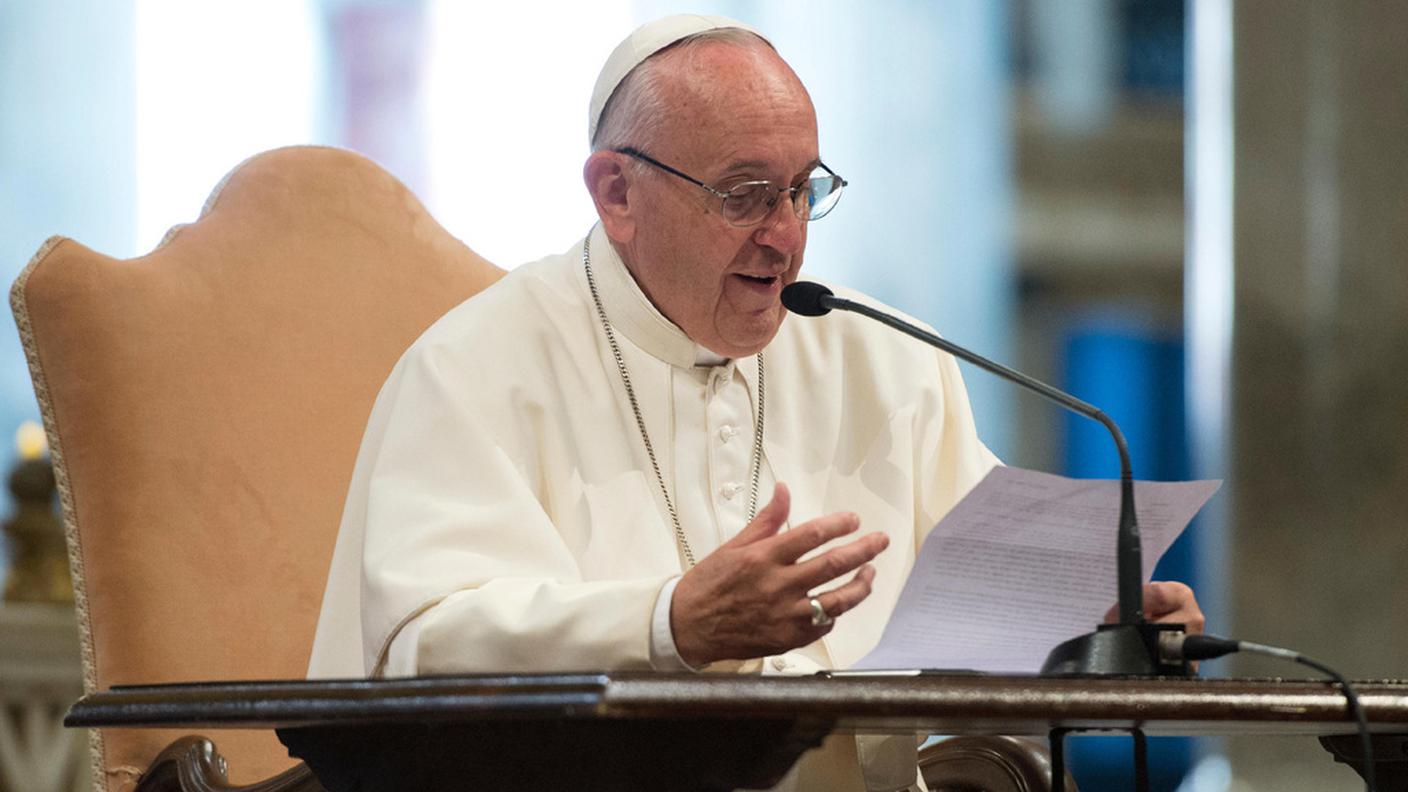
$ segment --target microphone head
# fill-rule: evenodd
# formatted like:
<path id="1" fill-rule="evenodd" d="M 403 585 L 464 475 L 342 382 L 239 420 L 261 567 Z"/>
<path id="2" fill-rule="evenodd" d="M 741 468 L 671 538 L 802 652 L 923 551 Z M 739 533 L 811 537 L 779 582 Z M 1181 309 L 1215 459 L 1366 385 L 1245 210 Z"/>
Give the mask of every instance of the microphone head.
<path id="1" fill-rule="evenodd" d="M 832 290 L 825 286 L 816 282 L 798 281 L 785 287 L 781 293 L 781 300 L 785 308 L 791 312 L 806 316 L 820 316 L 829 313 L 831 308 L 824 304 L 824 298 L 834 296 Z"/>

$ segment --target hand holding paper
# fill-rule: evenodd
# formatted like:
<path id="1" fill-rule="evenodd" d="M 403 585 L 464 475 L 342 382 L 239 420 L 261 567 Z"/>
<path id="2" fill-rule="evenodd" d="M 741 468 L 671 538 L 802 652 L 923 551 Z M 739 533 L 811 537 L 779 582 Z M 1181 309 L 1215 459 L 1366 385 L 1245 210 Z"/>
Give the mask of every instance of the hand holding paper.
<path id="1" fill-rule="evenodd" d="M 878 646 L 855 665 L 854 669 L 940 668 L 1008 672 L 1036 672 L 1054 645 L 1092 629 L 1116 600 L 1115 543 L 1119 504 L 1118 481 L 1077 480 L 1010 467 L 998 467 L 937 524 L 926 539 Z M 1191 482 L 1136 482 L 1136 505 L 1143 543 L 1144 581 L 1148 581 L 1157 562 L 1221 482 Z"/>

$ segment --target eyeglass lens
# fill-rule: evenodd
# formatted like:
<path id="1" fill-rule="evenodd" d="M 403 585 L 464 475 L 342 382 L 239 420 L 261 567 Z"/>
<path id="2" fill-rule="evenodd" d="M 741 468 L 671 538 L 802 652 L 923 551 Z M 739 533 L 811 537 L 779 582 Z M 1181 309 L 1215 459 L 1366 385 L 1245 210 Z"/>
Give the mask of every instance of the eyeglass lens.
<path id="1" fill-rule="evenodd" d="M 728 222 L 738 225 L 750 225 L 761 221 L 772 211 L 782 192 L 770 182 L 761 181 L 748 183 L 734 187 L 723 201 L 723 215 Z M 812 177 L 794 189 L 790 197 L 796 216 L 806 221 L 819 219 L 832 209 L 839 198 L 841 178 L 828 173 Z"/>

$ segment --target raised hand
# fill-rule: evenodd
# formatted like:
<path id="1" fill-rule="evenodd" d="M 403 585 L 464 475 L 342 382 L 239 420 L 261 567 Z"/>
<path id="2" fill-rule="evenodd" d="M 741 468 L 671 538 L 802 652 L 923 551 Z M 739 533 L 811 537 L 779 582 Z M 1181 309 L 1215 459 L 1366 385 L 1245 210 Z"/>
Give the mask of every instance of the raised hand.
<path id="1" fill-rule="evenodd" d="M 772 499 L 740 533 L 698 562 L 677 584 L 671 604 L 671 626 L 677 650 L 684 661 L 695 668 L 719 660 L 752 658 L 775 654 L 809 644 L 831 630 L 833 623 L 813 624 L 813 611 L 808 601 L 814 589 L 854 570 L 853 578 L 839 587 L 815 595 L 831 620 L 852 609 L 870 594 L 875 571 L 868 563 L 889 545 L 887 535 L 875 531 L 801 562 L 799 558 L 828 541 L 857 531 L 860 518 L 852 513 L 833 513 L 796 526 L 784 533 L 778 533 L 790 513 L 790 495 L 785 485 L 777 483 Z"/>

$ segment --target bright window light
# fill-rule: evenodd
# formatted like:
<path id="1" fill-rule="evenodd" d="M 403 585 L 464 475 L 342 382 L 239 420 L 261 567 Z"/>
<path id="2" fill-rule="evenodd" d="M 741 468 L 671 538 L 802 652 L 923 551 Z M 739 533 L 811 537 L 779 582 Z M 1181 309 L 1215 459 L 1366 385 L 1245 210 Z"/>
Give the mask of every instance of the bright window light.
<path id="1" fill-rule="evenodd" d="M 137 0 L 135 34 L 137 122 L 137 241 L 139 251 L 152 250 L 170 226 L 195 219 L 215 184 L 238 163 L 262 150 L 310 141 L 317 107 L 319 29 L 310 3 L 284 0 L 242 0 L 238 2 L 191 2 L 187 0 Z"/>
<path id="2" fill-rule="evenodd" d="M 1231 350 L 1233 337 L 1234 273 L 1234 33 L 1232 0 L 1195 0 L 1191 6 L 1191 32 L 1187 52 L 1189 86 L 1185 135 L 1187 243 L 1185 253 L 1186 384 L 1189 427 L 1195 476 L 1216 479 L 1228 475 Z M 1203 515 L 1197 563 L 1201 571 L 1199 600 L 1209 619 L 1227 625 L 1230 615 L 1227 611 L 1228 506 L 1225 498 L 1210 505 Z M 1189 789 L 1227 790 L 1215 780 Z"/>
<path id="3" fill-rule="evenodd" d="M 472 249 L 505 268 L 564 250 L 586 233 L 597 217 L 580 176 L 589 149 L 586 137 L 588 103 L 597 72 L 614 46 L 633 27 L 630 0 L 546 5 L 530 3 L 466 3 L 455 0 L 433 0 L 428 15 L 429 54 L 425 84 L 428 121 L 428 206 L 438 220 Z"/>
<path id="4" fill-rule="evenodd" d="M 1226 415 L 1230 401 L 1229 371 L 1232 339 L 1234 226 L 1233 25 L 1232 0 L 1196 0 L 1192 6 L 1192 36 L 1188 50 L 1191 78 L 1186 140 L 1188 223 L 1186 295 L 1188 339 L 1188 394 L 1200 475 L 1221 475 L 1225 469 Z"/>

